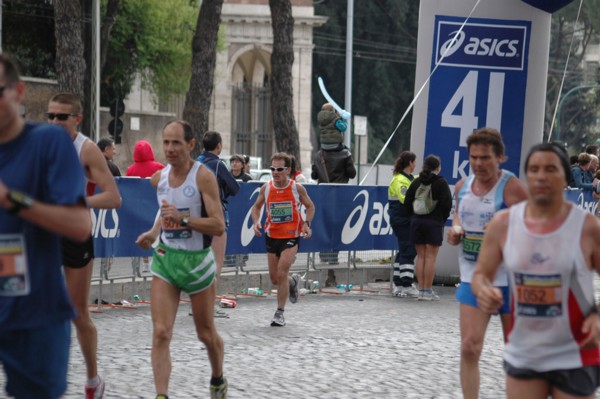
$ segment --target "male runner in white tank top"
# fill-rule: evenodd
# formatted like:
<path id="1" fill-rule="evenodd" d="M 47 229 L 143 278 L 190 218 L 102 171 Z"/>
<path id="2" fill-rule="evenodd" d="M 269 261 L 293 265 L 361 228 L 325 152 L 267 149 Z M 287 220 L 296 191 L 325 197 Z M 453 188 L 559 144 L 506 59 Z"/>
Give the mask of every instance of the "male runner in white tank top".
<path id="1" fill-rule="evenodd" d="M 210 389 L 211 398 L 222 399 L 227 397 L 227 381 L 223 376 L 224 345 L 214 323 L 213 307 L 216 293 L 215 286 L 217 267 L 214 254 L 211 248 L 211 238 L 224 233 L 226 227 L 216 178 L 213 172 L 200 163 L 193 160 L 190 155 L 196 143 L 191 126 L 186 121 L 170 121 L 163 129 L 163 147 L 168 166 L 152 176 L 151 183 L 157 190 L 157 198 L 160 206 L 161 216 L 150 230 L 141 234 L 135 242 L 141 247 L 148 250 L 160 233 L 160 243 L 154 253 L 151 271 L 154 276 L 151 287 L 151 308 L 153 324 L 153 336 L 151 356 L 157 399 L 168 399 L 168 388 L 171 369 L 170 344 L 181 291 L 188 293 L 191 299 L 192 313 L 198 336 L 206 347 L 212 370 Z"/>
<path id="2" fill-rule="evenodd" d="M 105 383 L 97 372 L 97 332 L 88 310 L 89 293 L 93 268 L 94 251 L 93 246 L 93 238 L 91 235 L 85 243 L 73 242 L 67 239 L 62 240 L 62 255 L 67 288 L 72 302 L 77 314 L 73 321 L 77 331 L 77 335 L 83 357 L 85 361 L 87 373 L 87 382 L 85 388 L 86 398 L 98 399 L 103 397 Z M 49 102 L 47 116 L 49 122 L 64 127 L 71 137 L 83 168 L 86 184 L 86 198 L 88 207 L 100 209 L 114 209 L 121 207 L 121 198 L 116 183 L 103 155 L 95 143 L 76 130 L 83 119 L 81 103 L 79 97 L 71 93 L 61 93 L 52 97 Z M 95 186 L 100 188 L 99 192 L 95 193 Z"/>
<path id="3" fill-rule="evenodd" d="M 510 172 L 500 169 L 500 164 L 506 160 L 504 143 L 500 134 L 496 129 L 483 128 L 474 132 L 467 139 L 470 166 L 472 174 L 460 180 L 455 187 L 455 211 L 453 221 L 454 228 L 448 229 L 448 243 L 452 245 L 462 244 L 459 258 L 461 283 L 455 294 L 460 304 L 460 325 L 461 343 L 460 376 L 464 399 L 478 399 L 480 382 L 479 364 L 485 333 L 491 316 L 477 307 L 476 299 L 471 291 L 471 276 L 475 266 L 485 228 L 497 210 L 508 207 L 527 198 L 525 186 Z M 501 286 L 504 294 L 505 305 L 499 312 L 505 336 L 508 328 L 509 315 L 508 300 L 508 284 L 505 275 L 496 282 L 496 286 Z"/>
<path id="4" fill-rule="evenodd" d="M 600 272 L 600 224 L 595 217 L 565 200 L 563 192 L 569 181 L 569 163 L 565 150 L 556 144 L 544 143 L 533 147 L 526 158 L 525 169 L 528 186 L 529 198 L 507 210 L 497 213 L 488 225 L 472 281 L 472 287 L 480 308 L 489 313 L 496 312 L 502 303 L 501 291 L 491 283 L 502 263 L 509 274 L 511 285 L 511 327 L 508 334 L 504 357 L 504 367 L 507 374 L 506 385 L 508 398 L 546 399 L 549 395 L 554 398 L 593 398 L 600 381 L 600 318 L 594 299 L 593 271 Z"/>

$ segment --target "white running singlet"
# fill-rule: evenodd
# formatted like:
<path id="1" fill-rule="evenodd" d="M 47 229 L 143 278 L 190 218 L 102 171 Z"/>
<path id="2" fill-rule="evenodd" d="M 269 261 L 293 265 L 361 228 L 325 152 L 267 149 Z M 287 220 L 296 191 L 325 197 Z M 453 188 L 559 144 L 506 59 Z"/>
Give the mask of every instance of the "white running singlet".
<path id="1" fill-rule="evenodd" d="M 504 359 L 514 367 L 529 369 L 539 372 L 562 369 L 571 369 L 600 364 L 600 348 L 582 349 L 578 344 L 585 338 L 581 331 L 582 324 L 595 305 L 593 281 L 593 273 L 585 263 L 581 248 L 581 238 L 586 212 L 573 205 L 566 219 L 558 229 L 547 234 L 535 234 L 529 231 L 524 221 L 526 201 L 510 207 L 507 239 L 503 252 L 504 261 L 511 280 L 511 325 L 505 350 Z"/>
<path id="2" fill-rule="evenodd" d="M 196 218 L 201 217 L 202 207 L 202 198 L 197 187 L 196 178 L 199 168 L 203 166 L 200 162 L 194 162 L 184 182 L 178 187 L 170 187 L 168 179 L 171 168 L 170 164 L 161 170 L 160 179 L 157 186 L 157 196 L 159 207 L 163 199 L 177 207 L 184 217 L 192 217 Z M 196 251 L 210 246 L 210 237 L 191 229 L 189 226 L 183 226 L 162 220 L 161 241 L 171 248 Z"/>

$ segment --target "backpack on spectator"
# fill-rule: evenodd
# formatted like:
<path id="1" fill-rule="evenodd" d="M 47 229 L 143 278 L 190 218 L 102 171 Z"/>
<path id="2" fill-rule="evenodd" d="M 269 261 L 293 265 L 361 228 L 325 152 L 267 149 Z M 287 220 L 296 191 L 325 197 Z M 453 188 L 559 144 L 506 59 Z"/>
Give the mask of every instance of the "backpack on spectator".
<path id="1" fill-rule="evenodd" d="M 413 212 L 418 215 L 427 215 L 432 213 L 438 201 L 433 199 L 431 189 L 433 184 L 425 185 L 421 183 L 417 189 L 415 194 L 415 198 L 413 202 Z"/>

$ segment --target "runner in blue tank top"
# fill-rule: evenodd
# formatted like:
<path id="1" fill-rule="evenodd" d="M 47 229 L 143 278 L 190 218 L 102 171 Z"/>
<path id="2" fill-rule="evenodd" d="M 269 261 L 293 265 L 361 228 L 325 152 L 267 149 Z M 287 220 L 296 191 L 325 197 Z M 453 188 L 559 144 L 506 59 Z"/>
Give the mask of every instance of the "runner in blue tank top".
<path id="1" fill-rule="evenodd" d="M 490 319 L 490 314 L 482 311 L 477 306 L 476 299 L 471 290 L 470 281 L 478 254 L 485 227 L 495 212 L 502 208 L 510 206 L 528 198 L 525 187 L 514 175 L 500 169 L 500 164 L 505 161 L 505 148 L 500 134 L 496 129 L 483 128 L 476 131 L 467 138 L 467 145 L 472 175 L 461 179 L 455 186 L 455 211 L 453 219 L 453 228 L 448 229 L 447 242 L 452 245 L 462 244 L 459 260 L 461 268 L 461 283 L 456 293 L 457 298 L 460 303 L 460 322 L 461 344 L 460 376 L 464 399 L 479 398 L 479 359 L 482 351 L 485 332 Z M 505 296 L 505 308 L 499 311 L 505 335 L 508 328 L 509 317 L 508 302 L 508 290 L 506 279 L 497 285 L 502 285 Z"/>

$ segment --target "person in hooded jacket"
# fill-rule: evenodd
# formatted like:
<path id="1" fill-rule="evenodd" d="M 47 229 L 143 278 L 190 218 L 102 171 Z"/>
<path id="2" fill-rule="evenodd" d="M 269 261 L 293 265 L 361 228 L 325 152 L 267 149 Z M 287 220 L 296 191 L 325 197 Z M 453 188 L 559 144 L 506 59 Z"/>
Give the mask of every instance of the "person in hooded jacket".
<path id="1" fill-rule="evenodd" d="M 154 153 L 151 144 L 145 140 L 140 140 L 135 144 L 134 151 L 134 164 L 128 167 L 126 172 L 126 176 L 132 176 L 144 178 L 152 177 L 155 172 L 164 168 L 162 163 L 155 161 Z"/>
<path id="2" fill-rule="evenodd" d="M 452 195 L 447 181 L 439 174 L 441 170 L 440 158 L 434 155 L 430 155 L 425 158 L 421 172 L 407 190 L 404 203 L 407 210 L 412 214 L 410 237 L 416 248 L 417 254 L 416 271 L 419 284 L 419 295 L 418 300 L 431 301 L 439 301 L 439 296 L 432 289 L 432 285 L 435 274 L 435 267 L 437 255 L 443 241 L 444 225 L 450 214 L 452 206 Z M 433 210 L 428 215 L 414 214 L 413 204 L 417 190 L 422 185 L 431 185 L 432 200 L 437 201 Z"/>
<path id="3" fill-rule="evenodd" d="M 330 103 L 324 103 L 317 116 L 318 123 L 319 127 L 320 137 L 319 136 L 321 149 L 329 150 L 340 151 L 346 148 L 343 144 L 344 140 L 344 133 L 347 129 L 348 122 L 342 118 Z"/>

